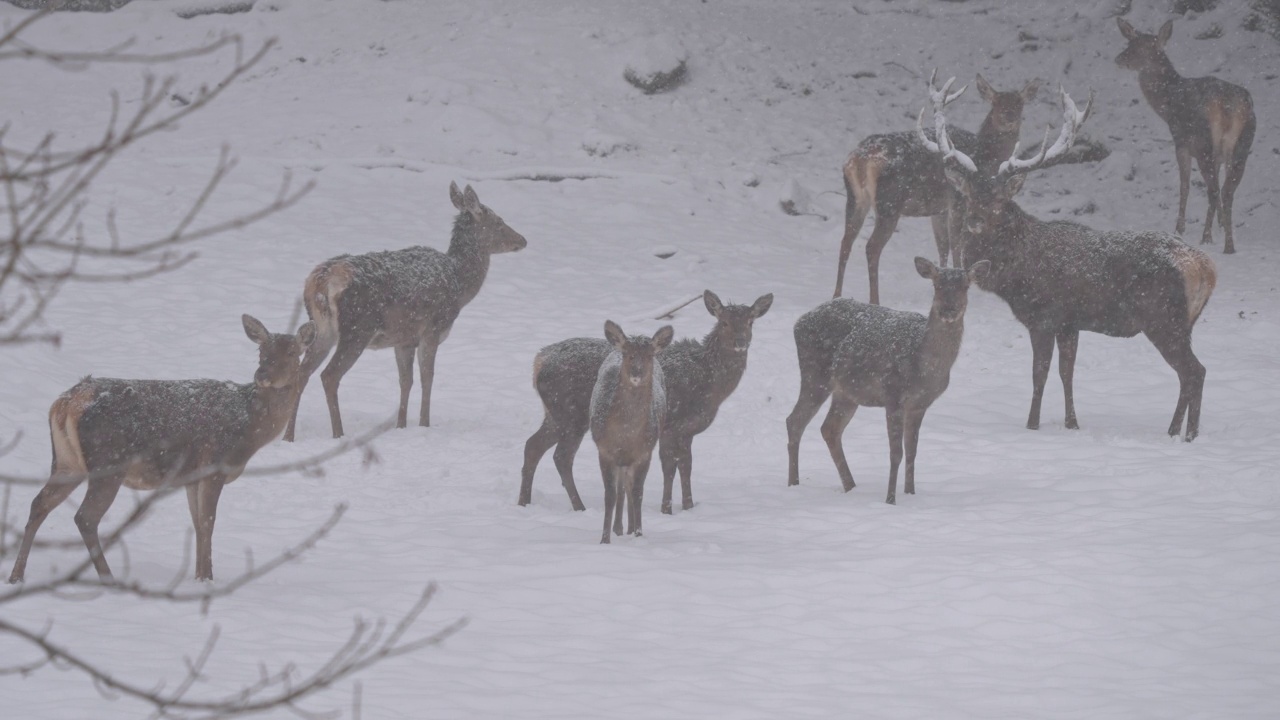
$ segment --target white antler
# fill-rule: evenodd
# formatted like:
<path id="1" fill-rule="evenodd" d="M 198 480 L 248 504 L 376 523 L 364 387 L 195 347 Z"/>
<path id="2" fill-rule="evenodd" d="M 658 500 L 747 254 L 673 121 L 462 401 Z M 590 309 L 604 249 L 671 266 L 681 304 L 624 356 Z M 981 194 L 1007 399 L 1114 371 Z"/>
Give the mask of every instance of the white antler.
<path id="1" fill-rule="evenodd" d="M 1095 93 L 1091 89 L 1089 99 L 1084 110 L 1080 111 L 1064 88 L 1060 86 L 1060 91 L 1063 107 L 1063 126 L 1057 139 L 1052 145 L 1048 144 L 1052 126 L 1047 126 L 1044 138 L 1037 155 L 1025 160 L 1017 159 L 1018 144 L 1015 144 L 1010 158 L 1001 164 L 998 170 L 1000 176 L 1016 171 L 1029 171 L 1057 159 L 1069 151 L 1074 144 L 1077 131 L 1091 113 Z"/>
<path id="2" fill-rule="evenodd" d="M 954 159 L 963 167 L 971 172 L 976 172 L 976 166 L 970 157 L 960 151 L 952 144 L 946 131 L 945 107 L 963 94 L 967 88 L 967 84 L 955 92 L 948 95 L 949 90 L 955 81 L 955 76 L 948 79 L 941 88 L 935 88 L 936 67 L 929 78 L 929 93 L 934 112 L 935 132 L 936 142 L 929 139 L 925 133 L 922 125 L 925 108 L 920 111 L 917 120 L 917 130 L 920 140 L 930 152 L 942 155 L 943 160 Z"/>

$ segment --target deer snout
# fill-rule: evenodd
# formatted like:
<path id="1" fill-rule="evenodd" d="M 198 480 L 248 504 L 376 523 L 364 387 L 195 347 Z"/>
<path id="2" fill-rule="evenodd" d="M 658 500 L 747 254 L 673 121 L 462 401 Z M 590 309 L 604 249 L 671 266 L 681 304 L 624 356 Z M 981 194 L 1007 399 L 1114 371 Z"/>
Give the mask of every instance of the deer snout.
<path id="1" fill-rule="evenodd" d="M 975 217 L 968 217 L 965 222 L 965 228 L 968 233 L 975 235 L 980 235 L 984 233 L 985 229 L 985 223 L 981 218 Z"/>
<path id="2" fill-rule="evenodd" d="M 506 240 L 507 251 L 512 252 L 518 251 L 527 247 L 527 241 L 520 233 L 510 230 L 509 235 Z"/>

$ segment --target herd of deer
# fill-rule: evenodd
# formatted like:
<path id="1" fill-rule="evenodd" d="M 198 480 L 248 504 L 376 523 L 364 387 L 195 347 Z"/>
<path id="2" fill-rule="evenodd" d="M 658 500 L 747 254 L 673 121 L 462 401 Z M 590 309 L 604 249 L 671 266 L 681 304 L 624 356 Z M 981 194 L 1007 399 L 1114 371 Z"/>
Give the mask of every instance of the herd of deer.
<path id="1" fill-rule="evenodd" d="M 1180 392 L 1168 434 L 1196 438 L 1205 372 L 1191 348 L 1192 329 L 1215 287 L 1216 271 L 1207 255 L 1165 232 L 1099 232 L 1074 222 L 1042 222 L 1013 202 L 1029 172 L 1059 163 L 1092 111 L 1092 96 L 1083 111 L 1061 90 L 1064 118 L 1059 136 L 1026 158 L 1017 154 L 1022 108 L 1038 89 L 1034 81 L 1015 92 L 997 92 L 979 75 L 976 87 L 992 109 L 976 135 L 947 127 L 944 109 L 965 91 L 930 85 L 935 127 L 923 129 L 923 109 L 914 131 L 870 136 L 860 143 L 842 169 L 848 199 L 834 298 L 800 317 L 794 331 L 801 375 L 800 395 L 787 420 L 790 486 L 799 483 L 798 452 L 803 430 L 829 396 L 832 402 L 821 431 L 846 491 L 855 487 L 840 438 L 858 406 L 885 407 L 890 445 L 889 503 L 894 503 L 898 470 L 905 451 L 905 493 L 914 494 L 914 464 L 921 423 L 929 406 L 945 391 L 960 347 L 969 286 L 975 283 L 1004 299 L 1031 336 L 1033 395 L 1027 427 L 1035 430 L 1055 342 L 1065 401 L 1065 427 L 1078 428 L 1072 397 L 1072 375 L 1080 330 L 1120 337 L 1144 334 L 1179 375 Z M 184 483 L 197 539 L 196 578 L 212 579 L 211 539 L 219 494 L 260 448 L 281 434 L 293 441 L 299 399 L 309 377 L 334 350 L 321 376 L 335 439 L 344 433 L 338 403 L 338 383 L 365 349 L 394 347 L 400 380 L 399 427 L 405 427 L 416 352 L 422 386 L 419 425 L 429 426 L 435 356 L 463 306 L 477 296 L 493 254 L 518 251 L 527 243 L 467 187 L 450 186 L 450 198 L 458 211 L 447 253 L 424 247 L 333 258 L 316 267 L 305 281 L 304 301 L 310 320 L 294 334 L 272 334 L 256 318 L 242 316 L 245 332 L 260 348 L 254 382 L 117 380 L 87 377 L 54 401 L 49 414 L 53 459 L 50 479 L 34 499 L 10 582 L 21 582 L 34 535 L 47 515 L 86 479 L 89 488 L 74 518 L 101 579 L 111 579 L 97 527 L 122 485 L 140 490 Z M 606 321 L 604 338 L 573 338 L 546 347 L 534 358 L 533 383 L 545 407 L 544 422 L 526 443 L 518 504 L 530 503 L 535 466 L 553 445 L 556 467 L 575 510 L 584 510 L 572 474 L 573 458 L 588 428 L 598 450 L 606 497 L 602 543 L 622 532 L 625 507 L 628 533 L 641 534 L 643 483 L 656 445 L 664 477 L 662 512 L 670 514 L 674 476 L 680 473 L 683 507 L 691 509 L 692 438 L 707 429 L 743 374 L 754 321 L 768 311 L 774 297 L 765 294 L 750 305 L 726 305 L 708 289 L 703 302 L 717 323 L 705 339 L 673 341 L 670 325 L 650 337 L 626 335 L 616 323 Z M 1137 72 L 1143 95 L 1172 131 L 1181 182 L 1176 232 L 1183 233 L 1191 160 L 1195 158 L 1207 186 L 1209 205 L 1201 243 L 1211 243 L 1215 213 L 1225 231 L 1224 253 L 1234 252 L 1231 208 L 1256 128 L 1251 98 L 1245 89 L 1210 77 L 1182 78 L 1164 53 L 1172 22 L 1148 35 L 1117 19 L 1128 45 L 1115 62 Z M 934 286 L 929 316 L 879 307 L 879 257 L 901 216 L 931 216 L 941 266 L 916 257 L 916 270 Z M 866 248 L 871 304 L 840 298 L 846 262 L 864 219 L 874 206 L 876 222 Z"/>

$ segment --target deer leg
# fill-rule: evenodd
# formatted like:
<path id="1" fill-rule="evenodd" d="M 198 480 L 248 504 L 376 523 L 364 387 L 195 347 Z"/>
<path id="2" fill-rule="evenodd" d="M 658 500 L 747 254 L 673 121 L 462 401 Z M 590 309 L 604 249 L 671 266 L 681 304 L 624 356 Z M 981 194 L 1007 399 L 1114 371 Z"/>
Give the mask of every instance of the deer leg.
<path id="1" fill-rule="evenodd" d="M 294 441 L 297 416 L 303 392 L 311 376 L 328 355 L 334 344 L 334 338 L 320 334 L 305 353 L 300 367 L 296 389 L 296 397 L 288 424 L 283 439 L 290 442 Z"/>
<path id="2" fill-rule="evenodd" d="M 334 439 L 342 437 L 343 431 L 338 399 L 338 389 L 341 379 L 351 368 L 362 353 L 372 336 L 370 331 L 360 332 L 355 328 L 351 328 L 344 332 L 341 331 L 336 350 L 325 369 L 321 371 L 321 380 L 323 385 L 330 414 L 333 435 Z"/>
<path id="3" fill-rule="evenodd" d="M 113 579 L 111 571 L 105 559 L 98 532 L 99 523 L 114 500 L 123 481 L 123 474 L 117 474 L 91 479 L 83 501 L 75 516 L 75 521 L 89 552 L 90 558 L 101 580 L 105 582 Z"/>
<path id="4" fill-rule="evenodd" d="M 847 174 L 845 174 L 846 199 L 846 213 L 844 234 L 842 238 L 838 261 L 836 285 L 833 297 L 841 297 L 844 275 L 854 242 L 864 223 L 867 214 L 870 209 L 869 205 L 859 206 L 856 201 L 856 193 Z"/>
<path id="5" fill-rule="evenodd" d="M 537 465 L 546 452 L 557 442 L 557 435 L 551 417 L 547 415 L 538 429 L 530 436 L 526 442 L 524 453 L 524 461 L 521 473 L 521 485 L 518 501 L 518 506 L 527 506 L 531 501 L 531 494 L 533 479 Z"/>
<path id="6" fill-rule="evenodd" d="M 602 537 L 600 542 L 607 545 L 611 542 L 610 533 L 616 501 L 616 489 L 614 476 L 617 470 L 612 462 L 601 455 L 600 463 L 604 488 L 604 520 Z"/>
<path id="7" fill-rule="evenodd" d="M 1179 177 L 1179 206 L 1175 229 L 1176 233 L 1181 236 L 1185 231 L 1185 215 L 1190 183 L 1191 155 L 1189 147 L 1175 144 L 1175 155 L 1177 162 Z"/>
<path id="8" fill-rule="evenodd" d="M 1033 351 L 1033 397 L 1026 427 L 1033 430 L 1038 429 L 1039 425 L 1042 398 L 1052 358 L 1055 337 L 1052 332 L 1041 330 L 1033 330 L 1029 328 L 1029 332 Z"/>
<path id="9" fill-rule="evenodd" d="M 575 511 L 584 511 L 585 507 L 580 498 L 573 476 L 573 467 L 574 459 L 585 433 L 585 429 L 561 431 L 553 459 L 572 505 Z"/>
<path id="10" fill-rule="evenodd" d="M 915 463 L 920 430 L 926 409 L 913 409 L 905 413 L 905 422 L 903 442 L 905 453 L 905 472 L 904 493 L 915 495 L 914 477 Z"/>
<path id="11" fill-rule="evenodd" d="M 1183 441 L 1190 442 L 1197 436 L 1200 410 L 1206 370 L 1192 351 L 1189 332 L 1147 331 L 1146 335 L 1169 365 L 1177 372 L 1179 378 L 1180 392 L 1173 419 L 1168 431 L 1170 436 L 1176 436 L 1181 432 L 1184 414 L 1187 422 L 1186 433 Z"/>
<path id="12" fill-rule="evenodd" d="M 677 459 L 679 442 L 673 434 L 664 433 L 659 442 L 659 457 L 663 475 L 663 494 L 661 508 L 662 514 L 672 514 L 672 499 L 673 485 L 678 463 Z"/>
<path id="13" fill-rule="evenodd" d="M 866 252 L 870 290 L 870 303 L 879 305 L 878 273 L 879 260 L 883 250 L 893 233 L 900 215 L 896 209 L 888 210 L 881 208 L 877 208 L 876 222 L 866 247 Z"/>
<path id="14" fill-rule="evenodd" d="M 407 410 L 410 392 L 413 384 L 412 374 L 415 346 L 395 347 L 395 355 L 399 377 L 400 393 L 400 401 L 397 418 L 397 428 L 405 428 L 407 424 Z"/>
<path id="15" fill-rule="evenodd" d="M 890 472 L 886 504 L 896 504 L 896 489 L 898 472 L 903 455 L 904 415 L 902 406 L 891 402 L 885 407 L 890 456 Z"/>
<path id="16" fill-rule="evenodd" d="M 1225 236 L 1223 254 L 1231 254 L 1235 252 L 1233 236 L 1232 210 L 1235 191 L 1243 176 L 1249 149 L 1252 141 L 1252 129 L 1246 129 L 1245 134 L 1241 136 L 1231 148 L 1223 150 L 1226 158 L 1226 174 L 1223 181 L 1220 211 L 1220 221 L 1223 227 Z"/>
<path id="17" fill-rule="evenodd" d="M 1059 371 L 1064 393 L 1065 411 L 1065 419 L 1064 424 L 1067 429 L 1079 429 L 1073 402 L 1073 375 L 1078 346 L 1079 332 L 1074 330 L 1065 330 L 1059 332 L 1056 339 L 1059 353 L 1058 361 Z"/>
<path id="18" fill-rule="evenodd" d="M 18 553 L 8 581 L 10 583 L 17 583 L 23 581 L 28 557 L 37 531 L 52 510 L 62 503 L 83 480 L 83 473 L 65 474 L 57 472 L 55 459 L 55 468 L 48 483 L 39 491 L 32 502 L 29 516 Z"/>
<path id="19" fill-rule="evenodd" d="M 935 215 L 931 217 L 931 221 L 935 242 L 939 257 L 939 267 L 947 267 L 950 254 L 950 241 L 947 215 Z"/>
<path id="20" fill-rule="evenodd" d="M 616 503 L 613 520 L 613 530 L 615 535 L 622 536 L 624 532 L 624 521 L 623 516 L 632 486 L 631 477 L 632 466 L 618 466 L 614 472 L 615 503 Z"/>
<path id="21" fill-rule="evenodd" d="M 638 537 L 642 536 L 642 513 L 644 485 L 651 461 L 651 456 L 644 459 L 632 466 L 632 480 L 633 486 L 630 497 L 631 510 L 628 531 Z"/>
<path id="22" fill-rule="evenodd" d="M 189 505 L 193 510 L 193 521 L 196 538 L 196 572 L 195 576 L 197 580 L 212 580 L 212 535 L 216 517 L 217 504 L 226 480 L 221 474 L 216 474 L 203 478 L 187 487 Z"/>
<path id="23" fill-rule="evenodd" d="M 788 486 L 799 485 L 798 457 L 799 446 L 804 430 L 830 394 L 829 388 L 819 381 L 806 379 L 811 376 L 802 367 L 802 384 L 797 402 L 787 419 L 789 468 L 788 475 Z M 809 369 L 815 375 L 820 371 Z"/>
<path id="24" fill-rule="evenodd" d="M 687 436 L 680 439 L 680 449 L 677 462 L 681 478 L 682 498 L 682 510 L 689 510 L 693 508 L 694 504 L 692 497 L 691 481 L 692 461 L 691 445 L 693 437 Z"/>
<path id="25" fill-rule="evenodd" d="M 858 407 L 852 400 L 837 393 L 833 395 L 828 414 L 821 427 L 821 433 L 828 446 L 829 452 L 835 464 L 845 492 L 852 490 L 855 485 L 842 445 L 842 434 L 854 415 Z"/>
<path id="26" fill-rule="evenodd" d="M 1220 200 L 1219 195 L 1218 163 L 1211 150 L 1201 155 L 1196 161 L 1206 185 L 1208 197 L 1208 207 L 1201 244 L 1213 244 L 1212 225 L 1215 213 L 1218 209 Z"/>
<path id="27" fill-rule="evenodd" d="M 434 374 L 434 368 L 439 342 L 436 338 L 429 338 L 420 343 L 417 350 L 421 377 L 421 395 L 420 426 L 429 427 L 430 405 Z"/>

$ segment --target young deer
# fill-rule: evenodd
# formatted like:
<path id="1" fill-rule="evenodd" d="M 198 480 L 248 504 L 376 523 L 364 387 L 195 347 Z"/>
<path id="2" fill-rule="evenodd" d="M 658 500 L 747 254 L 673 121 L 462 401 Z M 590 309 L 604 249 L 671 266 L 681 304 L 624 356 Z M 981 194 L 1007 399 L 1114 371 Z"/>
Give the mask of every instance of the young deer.
<path id="1" fill-rule="evenodd" d="M 754 320 L 768 312 L 773 296 L 767 293 L 750 305 L 723 304 L 716 294 L 706 289 L 703 298 L 708 311 L 717 319 L 716 325 L 702 341 L 686 339 L 674 343 L 657 356 L 666 382 L 667 412 L 658 448 L 664 476 L 663 513 L 670 514 L 673 485 L 677 467 L 680 471 L 684 510 L 694 506 L 691 494 L 692 438 L 711 426 L 720 406 L 734 391 L 746 367 Z M 552 446 L 557 446 L 553 458 L 574 509 L 584 510 L 575 485 L 572 470 L 574 456 L 588 428 L 589 401 L 600 365 L 613 349 L 609 342 L 595 338 L 571 338 L 543 348 L 534 360 L 533 384 L 544 404 L 544 422 L 526 443 L 519 504 L 523 506 L 531 502 L 533 478 L 538 462 Z"/>
<path id="2" fill-rule="evenodd" d="M 98 536 L 98 526 L 122 485 L 132 489 L 153 490 L 184 482 L 196 537 L 196 579 L 212 580 L 212 537 L 218 500 L 224 485 L 235 480 L 255 453 L 281 433 L 293 407 L 301 380 L 299 358 L 316 337 L 315 326 L 308 321 L 294 335 L 269 333 L 261 322 L 245 314 L 242 319 L 246 335 L 259 346 L 259 366 L 250 385 L 211 380 L 127 380 L 87 377 L 56 399 L 48 413 L 53 452 L 51 478 L 32 502 L 30 514 L 9 583 L 21 582 L 35 534 L 49 513 L 86 479 L 89 488 L 74 518 L 101 580 L 113 579 Z"/>
<path id="3" fill-rule="evenodd" d="M 1168 434 L 1178 436 L 1186 416 L 1186 442 L 1197 436 L 1205 369 L 1191 349 L 1192 328 L 1215 288 L 1216 271 L 1210 257 L 1163 232 L 1099 232 L 1071 221 L 1042 222 L 1026 213 L 1013 201 L 1027 174 L 1071 148 L 1076 131 L 1089 115 L 1093 98 L 1082 113 L 1063 90 L 1064 125 L 1057 141 L 1049 148 L 1047 138 L 1038 156 L 1024 162 L 1011 157 L 993 177 L 965 171 L 962 162 L 948 162 L 948 178 L 964 197 L 968 256 L 991 261 L 992 270 L 981 286 L 1006 300 L 1016 318 L 1028 329 L 1033 351 L 1033 397 L 1026 427 L 1038 429 L 1042 396 L 1056 339 L 1065 404 L 1065 427 L 1078 428 L 1071 385 L 1080 331 L 1088 331 L 1126 338 L 1142 332 L 1178 374 L 1181 390 Z"/>
<path id="4" fill-rule="evenodd" d="M 945 267 L 949 251 L 954 266 L 960 266 L 962 251 L 957 221 L 951 217 L 955 198 L 946 181 L 941 161 L 922 146 L 913 130 L 869 136 L 858 145 L 843 166 L 843 177 L 847 194 L 845 228 L 841 243 L 834 297 L 841 297 L 845 271 L 852 247 L 869 211 L 875 209 L 875 225 L 866 247 L 871 304 L 879 304 L 878 266 L 881 253 L 892 235 L 901 216 L 916 217 L 931 216 L 940 263 Z M 1031 80 L 1019 91 L 997 92 L 978 74 L 976 83 L 982 98 L 992 105 L 977 134 L 952 130 L 954 141 L 983 168 L 991 169 L 1008 155 L 1018 140 L 1024 104 L 1033 98 L 1039 86 L 1039 80 Z M 947 96 L 953 77 L 941 90 L 943 104 L 949 104 L 962 94 L 965 88 Z M 934 88 L 935 71 L 928 82 Z"/>
<path id="5" fill-rule="evenodd" d="M 605 505 L 602 544 L 610 544 L 610 526 L 618 536 L 622 534 L 622 513 L 625 499 L 628 508 L 627 533 L 638 536 L 642 534 L 641 514 L 643 485 L 667 410 L 663 372 L 655 357 L 672 341 L 673 329 L 668 325 L 659 329 L 651 339 L 643 336 L 627 337 L 616 323 L 606 321 L 604 334 L 614 349 L 601 365 L 590 399 L 590 425 L 592 437 L 597 446 L 604 487 Z"/>
<path id="6" fill-rule="evenodd" d="M 406 427 L 415 350 L 418 358 L 422 389 L 419 425 L 429 426 L 431 392 L 437 348 L 446 339 L 462 308 L 477 295 L 486 277 L 491 255 L 517 251 L 526 247 L 526 240 L 479 200 L 469 184 L 463 192 L 452 182 L 449 195 L 458 212 L 447 254 L 424 246 L 356 255 L 342 255 L 323 262 L 312 271 L 305 282 L 304 301 L 309 316 L 318 328 L 317 339 L 303 360 L 299 397 L 309 378 L 336 344 L 334 355 L 321 374 L 335 439 L 344 435 L 337 396 L 339 383 L 366 348 L 395 348 L 401 393 L 396 427 Z M 284 436 L 285 440 L 294 441 L 297 410 L 295 406 Z"/>
<path id="7" fill-rule="evenodd" d="M 804 429 L 829 394 L 833 400 L 821 430 L 846 492 L 856 487 L 842 446 L 842 434 L 859 406 L 885 407 L 890 451 L 890 473 L 886 503 L 895 504 L 898 469 L 906 449 L 905 493 L 914 494 L 914 471 L 919 432 L 926 410 L 948 388 L 950 372 L 960 350 L 969 284 L 986 276 L 991 264 L 983 260 L 966 270 L 942 269 L 923 257 L 915 258 L 917 273 L 933 282 L 934 296 L 928 317 L 913 312 L 901 311 L 836 298 L 799 318 L 795 331 L 802 376 L 801 394 L 788 420 L 789 486 L 798 484 L 798 449 Z M 829 364 L 814 361 L 829 358 Z"/>
<path id="8" fill-rule="evenodd" d="M 1207 187 L 1208 207 L 1201 244 L 1212 243 L 1212 223 L 1216 211 L 1225 234 L 1223 253 L 1234 253 L 1232 214 L 1234 193 L 1242 178 L 1256 128 L 1256 120 L 1250 93 L 1242 87 L 1211 77 L 1185 78 L 1177 73 L 1164 50 L 1172 31 L 1172 21 L 1166 22 L 1155 35 L 1138 32 L 1122 18 L 1117 18 L 1118 27 L 1129 44 L 1115 60 L 1120 67 L 1138 71 L 1140 88 L 1148 103 L 1168 125 L 1174 141 L 1180 184 L 1180 197 L 1175 231 L 1180 235 L 1184 233 L 1191 163 L 1195 159 Z M 1219 193 L 1219 166 L 1225 166 L 1226 174 Z"/>

